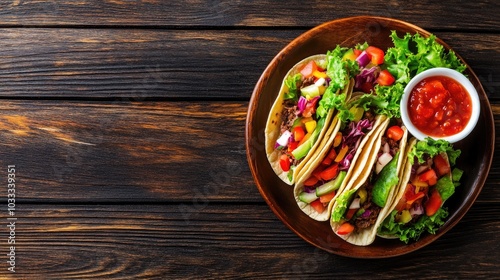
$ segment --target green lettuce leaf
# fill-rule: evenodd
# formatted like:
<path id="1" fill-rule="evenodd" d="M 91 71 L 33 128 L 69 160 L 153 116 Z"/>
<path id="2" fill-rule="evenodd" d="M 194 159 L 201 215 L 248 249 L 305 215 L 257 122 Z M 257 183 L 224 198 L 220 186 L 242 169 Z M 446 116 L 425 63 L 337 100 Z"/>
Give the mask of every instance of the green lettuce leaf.
<path id="1" fill-rule="evenodd" d="M 325 117 L 330 109 L 336 109 L 340 112 L 345 110 L 346 95 L 340 92 L 349 82 L 350 78 L 355 76 L 359 71 L 359 64 L 355 61 L 347 60 L 343 60 L 343 56 L 348 49 L 348 48 L 337 46 L 335 49 L 327 52 L 327 66 L 326 71 L 327 75 L 330 79 L 329 85 L 325 91 L 320 101 L 316 113 L 318 117 Z"/>
<path id="2" fill-rule="evenodd" d="M 350 203 L 351 203 L 352 197 L 355 193 L 357 189 L 352 189 L 348 191 L 345 191 L 340 195 L 336 198 L 337 205 L 334 210 L 333 208 L 332 215 L 332 220 L 335 222 L 340 222 L 342 218 Z"/>
<path id="3" fill-rule="evenodd" d="M 452 180 L 449 176 L 444 176 L 438 180 L 435 187 L 442 199 L 444 203 L 455 191 L 455 186 Z"/>
<path id="4" fill-rule="evenodd" d="M 406 243 L 412 240 L 416 240 L 420 237 L 422 233 L 427 232 L 431 234 L 435 234 L 438 229 L 445 223 L 445 219 L 449 214 L 447 208 L 441 208 L 432 216 L 423 215 L 422 217 L 411 226 L 401 223 L 395 222 L 395 217 L 397 213 L 397 210 L 393 210 L 390 215 L 386 218 L 378 230 L 379 234 L 389 235 L 393 235 L 398 236 L 400 240 Z"/>
<path id="5" fill-rule="evenodd" d="M 352 103 L 356 105 L 356 106 L 361 107 L 367 112 L 371 107 L 375 113 L 379 115 L 385 115 L 391 118 L 400 118 L 400 103 L 402 96 L 404 92 L 404 88 L 402 84 L 397 83 L 391 86 L 383 86 L 375 85 L 375 95 L 370 93 L 362 95 L 359 99 Z"/>
<path id="6" fill-rule="evenodd" d="M 284 99 L 286 100 L 291 99 L 297 102 L 300 95 L 300 93 L 297 85 L 301 80 L 302 75 L 299 72 L 298 74 L 292 75 L 288 77 L 285 81 L 285 84 L 288 88 L 288 92 L 285 93 Z"/>
<path id="7" fill-rule="evenodd" d="M 409 82 L 412 77 L 421 72 L 434 67 L 441 67 L 452 68 L 462 73 L 467 67 L 460 61 L 452 50 L 446 51 L 443 46 L 436 41 L 436 37 L 432 34 L 426 38 L 417 33 L 413 35 L 406 33 L 401 39 L 393 29 L 390 36 L 393 42 L 394 46 L 388 49 L 385 56 L 385 64 L 387 69 L 396 79 L 396 83 L 401 83 L 405 85 Z"/>
<path id="8" fill-rule="evenodd" d="M 432 157 L 442 152 L 446 152 L 448 156 L 451 166 L 455 165 L 456 159 L 460 156 L 461 152 L 459 149 L 455 150 L 452 145 L 452 144 L 447 141 L 441 139 L 435 140 L 429 137 L 425 139 L 417 142 L 415 146 L 411 150 L 408 154 L 411 163 L 413 164 L 415 157 L 419 163 L 423 163 L 425 160 L 424 154 L 429 156 Z"/>

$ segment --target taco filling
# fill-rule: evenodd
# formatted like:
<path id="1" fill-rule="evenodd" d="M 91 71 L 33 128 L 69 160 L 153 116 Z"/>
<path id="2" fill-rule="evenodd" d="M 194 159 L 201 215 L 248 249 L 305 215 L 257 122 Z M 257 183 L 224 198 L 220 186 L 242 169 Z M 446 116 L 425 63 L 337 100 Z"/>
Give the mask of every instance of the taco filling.
<path id="1" fill-rule="evenodd" d="M 298 163 L 302 159 L 306 156 L 324 126 L 324 119 L 321 123 L 316 115 L 316 111 L 319 101 L 324 93 L 328 83 L 325 69 L 322 68 L 313 60 L 309 62 L 296 74 L 287 78 L 285 82 L 287 86 L 288 90 L 285 94 L 282 106 L 281 118 L 280 135 L 275 144 L 275 148 L 279 151 L 280 166 L 283 171 L 287 172 L 294 168 Z"/>
<path id="2" fill-rule="evenodd" d="M 416 240 L 425 231 L 434 234 L 439 227 L 444 224 L 444 220 L 448 215 L 447 210 L 441 206 L 454 192 L 456 186 L 458 186 L 462 171 L 458 169 L 452 169 L 456 159 L 460 154 L 460 150 L 454 150 L 449 143 L 442 140 L 433 140 L 429 138 L 424 141 L 420 141 L 412 147 L 408 155 L 405 180 L 400 187 L 398 198 L 394 203 L 392 212 L 384 221 L 378 231 L 379 235 L 394 236 L 407 243 L 412 239 Z"/>
<path id="3" fill-rule="evenodd" d="M 400 123 L 398 122 L 389 126 L 380 139 L 380 148 L 376 151 L 370 151 L 377 154 L 375 163 L 371 168 L 372 170 L 367 179 L 359 187 L 351 189 L 342 193 L 337 199 L 338 206 L 332 211 L 332 221 L 340 225 L 337 229 L 337 234 L 342 235 L 346 235 L 355 232 L 359 233 L 366 229 L 371 228 L 377 221 L 382 209 L 391 202 L 390 192 L 397 186 L 399 179 L 399 160 L 401 141 L 405 141 L 403 137 L 405 133 Z"/>
<path id="4" fill-rule="evenodd" d="M 363 108 L 353 106 L 350 110 L 353 115 L 353 120 L 343 124 L 343 128 L 336 133 L 328 151 L 314 170 L 303 183 L 303 190 L 298 197 L 301 201 L 310 204 L 316 212 L 321 213 L 325 211 L 326 207 L 335 196 L 342 184 L 363 138 L 367 134 L 373 129 L 376 116 L 372 110 L 363 111 Z"/>

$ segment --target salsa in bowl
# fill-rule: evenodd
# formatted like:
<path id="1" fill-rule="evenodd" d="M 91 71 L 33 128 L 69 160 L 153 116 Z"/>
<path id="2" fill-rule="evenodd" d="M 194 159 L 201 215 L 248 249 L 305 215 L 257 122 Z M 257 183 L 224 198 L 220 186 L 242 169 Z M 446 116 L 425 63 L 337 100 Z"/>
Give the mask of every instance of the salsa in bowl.
<path id="1" fill-rule="evenodd" d="M 458 142 L 468 136 L 472 131 L 476 125 L 480 114 L 480 102 L 477 91 L 467 77 L 455 70 L 448 68 L 439 67 L 430 69 L 422 72 L 415 76 L 405 87 L 400 106 L 401 110 L 401 117 L 403 122 L 413 136 L 420 140 L 430 137 L 436 139 L 442 139 L 452 143 Z"/>

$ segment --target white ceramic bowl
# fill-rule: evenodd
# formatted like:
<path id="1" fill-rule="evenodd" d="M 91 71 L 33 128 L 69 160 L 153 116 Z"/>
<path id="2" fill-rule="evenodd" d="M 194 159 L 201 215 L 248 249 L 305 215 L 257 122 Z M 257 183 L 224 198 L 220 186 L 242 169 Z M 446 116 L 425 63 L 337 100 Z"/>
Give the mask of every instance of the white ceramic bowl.
<path id="1" fill-rule="evenodd" d="M 433 68 L 422 72 L 415 76 L 407 85 L 404 90 L 404 93 L 400 104 L 402 121 L 412 135 L 418 139 L 422 140 L 427 137 L 430 137 L 434 139 L 443 139 L 453 143 L 460 141 L 469 135 L 476 125 L 480 114 L 480 102 L 477 91 L 469 79 L 459 72 L 453 69 L 438 67 L 440 68 Z M 453 79 L 462 85 L 470 95 L 472 106 L 472 111 L 470 119 L 464 129 L 458 133 L 450 136 L 442 137 L 437 137 L 428 135 L 419 130 L 411 121 L 409 115 L 407 104 L 408 104 L 410 94 L 412 90 L 418 83 L 424 79 L 433 76 L 445 76 Z"/>

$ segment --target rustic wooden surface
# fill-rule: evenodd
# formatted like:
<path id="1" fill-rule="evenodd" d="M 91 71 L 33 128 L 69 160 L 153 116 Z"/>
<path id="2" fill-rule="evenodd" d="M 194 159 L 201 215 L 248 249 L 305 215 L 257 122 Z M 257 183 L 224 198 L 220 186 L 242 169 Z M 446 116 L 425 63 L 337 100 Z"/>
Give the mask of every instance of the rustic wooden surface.
<path id="1" fill-rule="evenodd" d="M 245 157 L 244 132 L 247 106 L 254 86 L 263 70 L 278 51 L 303 32 L 326 21 L 356 15 L 372 15 L 392 17 L 410 22 L 434 33 L 446 42 L 469 63 L 481 80 L 490 100 L 497 124 L 496 131 L 500 131 L 500 27 L 498 1 L 440 1 L 436 3 L 413 1 L 358 1 L 355 5 L 342 3 L 283 1 L 33 1 L 1 1 L 0 24 L 0 178 L 4 183 L 0 219 L 7 225 L 7 165 L 16 165 L 16 273 L 7 271 L 7 229 L 2 229 L 0 279 L 99 279 L 260 278 L 264 279 L 317 278 L 416 278 L 491 279 L 499 276 L 500 155 L 496 156 L 483 192 L 461 222 L 436 242 L 404 257 L 381 260 L 357 260 L 329 254 L 309 245 L 283 225 L 264 202 L 253 182 Z"/>

